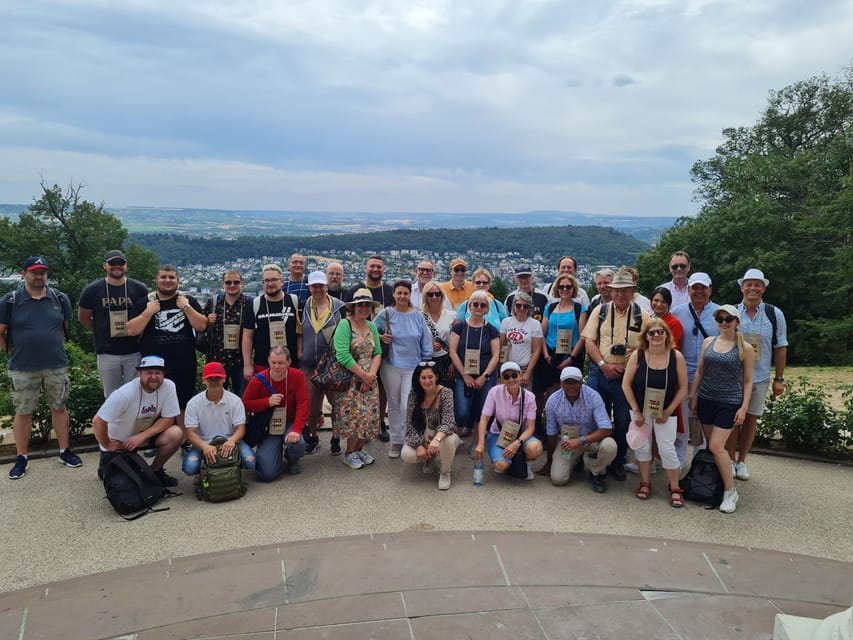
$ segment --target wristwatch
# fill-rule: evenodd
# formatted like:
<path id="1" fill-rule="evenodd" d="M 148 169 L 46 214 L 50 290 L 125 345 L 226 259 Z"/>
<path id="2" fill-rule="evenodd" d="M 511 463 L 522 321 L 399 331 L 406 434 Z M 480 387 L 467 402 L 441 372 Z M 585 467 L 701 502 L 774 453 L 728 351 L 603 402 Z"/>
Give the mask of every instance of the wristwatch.
<path id="1" fill-rule="evenodd" d="M 776 382 L 780 382 L 784 383 L 785 382 L 785 378 L 783 377 L 775 377 L 774 380 Z"/>
<path id="2" fill-rule="evenodd" d="M 599 367 L 601 367 L 605 365 L 605 361 L 606 360 L 602 359 L 597 363 Z"/>

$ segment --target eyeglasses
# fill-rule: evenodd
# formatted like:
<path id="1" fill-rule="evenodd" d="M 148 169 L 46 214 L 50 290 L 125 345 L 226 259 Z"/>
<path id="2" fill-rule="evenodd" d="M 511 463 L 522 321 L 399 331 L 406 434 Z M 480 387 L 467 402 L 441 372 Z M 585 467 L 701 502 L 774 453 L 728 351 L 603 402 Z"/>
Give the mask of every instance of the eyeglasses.
<path id="1" fill-rule="evenodd" d="M 486 308 L 488 307 L 488 303 L 478 302 L 472 302 L 470 306 L 473 308 Z"/>
<path id="2" fill-rule="evenodd" d="M 440 298 L 442 295 L 442 293 L 437 291 L 431 291 L 426 294 L 427 297 L 436 298 Z"/>
<path id="3" fill-rule="evenodd" d="M 263 284 L 272 283 L 280 282 L 281 280 L 281 278 L 270 278 L 268 279 L 263 279 Z"/>
<path id="4" fill-rule="evenodd" d="M 736 320 L 737 319 L 733 316 L 727 316 L 725 317 L 721 316 L 717 316 L 715 319 L 718 324 L 722 323 L 729 324 Z"/>
<path id="5" fill-rule="evenodd" d="M 686 270 L 689 266 L 685 263 L 678 263 L 670 265 L 670 269 L 673 270 Z"/>
<path id="6" fill-rule="evenodd" d="M 506 381 L 514 379 L 518 379 L 519 375 L 518 373 L 514 371 L 510 371 L 505 373 L 501 375 L 502 380 Z"/>
<path id="7" fill-rule="evenodd" d="M 419 362 L 417 366 L 420 367 L 434 367 L 436 364 L 436 362 L 431 360 L 432 361 L 423 361 Z"/>
<path id="8" fill-rule="evenodd" d="M 528 309 L 530 308 L 530 304 L 518 303 L 513 306 L 517 309 Z"/>
<path id="9" fill-rule="evenodd" d="M 467 267 L 458 266 L 453 268 L 453 272 L 458 273 L 463 273 L 467 272 Z"/>
<path id="10" fill-rule="evenodd" d="M 419 272 L 426 273 L 430 273 L 434 272 L 434 269 L 430 268 L 420 268 L 421 267 L 417 268 L 418 273 Z"/>
<path id="11" fill-rule="evenodd" d="M 575 286 L 571 285 L 558 285 L 557 289 L 561 291 L 568 290 L 573 290 Z"/>
<path id="12" fill-rule="evenodd" d="M 647 335 L 651 337 L 656 337 L 665 335 L 665 331 L 662 329 L 652 329 L 647 332 Z"/>
<path id="13" fill-rule="evenodd" d="M 473 281 L 473 284 L 479 286 L 489 286 L 490 282 L 488 281 L 480 280 L 477 280 Z"/>
<path id="14" fill-rule="evenodd" d="M 228 280 L 224 281 L 224 284 L 228 286 L 241 284 L 241 280 Z"/>
<path id="15" fill-rule="evenodd" d="M 115 260 L 110 260 L 107 264 L 111 266 L 124 266 L 126 263 L 126 261 L 121 259 L 113 259 Z"/>

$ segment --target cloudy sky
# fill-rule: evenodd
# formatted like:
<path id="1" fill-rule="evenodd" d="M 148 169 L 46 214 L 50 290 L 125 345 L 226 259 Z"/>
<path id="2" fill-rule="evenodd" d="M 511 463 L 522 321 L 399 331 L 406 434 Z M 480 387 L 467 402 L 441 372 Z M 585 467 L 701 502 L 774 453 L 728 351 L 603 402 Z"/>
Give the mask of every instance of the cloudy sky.
<path id="1" fill-rule="evenodd" d="M 113 206 L 131 205 L 336 211 L 514 211 L 560 209 L 609 214 L 680 215 L 696 212 L 688 171 L 695 160 L 712 155 L 723 127 L 754 124 L 771 90 L 824 72 L 834 76 L 853 59 L 853 3 L 848 0 L 583 0 L 396 0 L 6 0 L 0 12 L 0 203 L 29 203 L 43 174 L 50 183 L 84 182 L 86 198 Z"/>

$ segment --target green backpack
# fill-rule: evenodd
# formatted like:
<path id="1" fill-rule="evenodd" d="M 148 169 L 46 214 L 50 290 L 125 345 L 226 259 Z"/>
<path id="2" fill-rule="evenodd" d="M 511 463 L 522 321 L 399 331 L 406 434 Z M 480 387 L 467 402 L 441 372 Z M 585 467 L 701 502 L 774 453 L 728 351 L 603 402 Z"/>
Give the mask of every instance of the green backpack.
<path id="1" fill-rule="evenodd" d="M 217 447 L 217 458 L 215 463 L 210 464 L 204 461 L 195 486 L 197 499 L 212 502 L 222 502 L 237 499 L 246 494 L 247 486 L 242 477 L 242 462 L 239 447 L 235 446 L 231 456 L 224 458 L 219 452 L 219 447 L 226 442 L 225 438 L 218 436 L 211 441 L 212 445 Z"/>

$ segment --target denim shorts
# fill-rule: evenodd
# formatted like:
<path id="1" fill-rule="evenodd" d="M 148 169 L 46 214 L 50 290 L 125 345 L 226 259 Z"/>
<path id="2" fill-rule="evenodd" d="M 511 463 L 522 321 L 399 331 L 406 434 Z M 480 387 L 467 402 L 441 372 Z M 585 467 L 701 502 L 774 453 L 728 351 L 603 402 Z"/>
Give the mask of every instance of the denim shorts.
<path id="1" fill-rule="evenodd" d="M 732 429 L 735 415 L 740 408 L 740 404 L 719 402 L 714 400 L 707 399 L 700 396 L 697 399 L 697 415 L 701 424 L 706 425 L 712 425 L 724 429 Z"/>
<path id="2" fill-rule="evenodd" d="M 498 446 L 497 443 L 499 439 L 499 434 L 495 434 L 491 432 L 488 432 L 486 438 L 486 450 L 488 451 L 490 459 L 493 463 L 497 461 L 504 460 L 510 463 L 511 459 L 506 459 L 503 455 L 504 449 Z M 539 442 L 539 439 L 534 436 L 526 441 L 523 446 L 526 446 L 530 442 Z"/>

